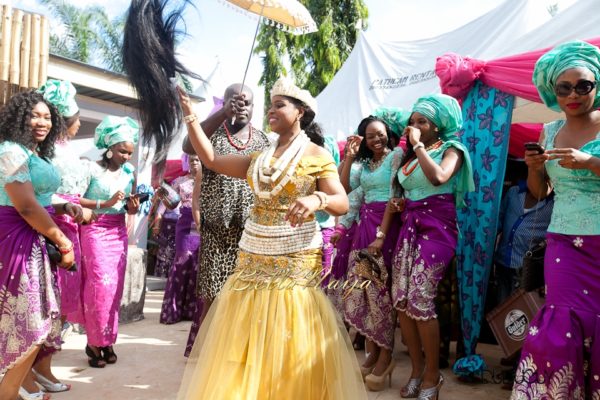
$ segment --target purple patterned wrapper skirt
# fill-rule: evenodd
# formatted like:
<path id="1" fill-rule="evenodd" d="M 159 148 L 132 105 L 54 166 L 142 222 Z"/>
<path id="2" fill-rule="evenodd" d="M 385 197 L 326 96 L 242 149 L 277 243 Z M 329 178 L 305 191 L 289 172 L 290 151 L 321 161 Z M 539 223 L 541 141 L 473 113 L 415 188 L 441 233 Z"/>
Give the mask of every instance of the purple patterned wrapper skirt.
<path id="1" fill-rule="evenodd" d="M 345 281 L 346 279 L 348 267 L 348 261 L 357 224 L 353 223 L 350 228 L 343 230 L 337 227 L 336 229 L 340 230 L 341 236 L 339 240 L 335 245 L 335 256 L 333 259 L 331 271 L 329 278 L 326 282 L 328 283 L 333 280 L 341 282 Z M 344 310 L 344 298 L 345 290 L 334 286 L 330 287 L 325 287 L 324 290 L 340 316 L 343 318 Z"/>
<path id="2" fill-rule="evenodd" d="M 57 349 L 60 348 L 60 299 L 58 290 L 46 251 L 44 238 L 33 229 L 19 214 L 13 206 L 0 206 L 0 220 L 2 224 L 0 231 L 0 374 L 11 368 L 33 351 L 38 344 Z M 52 214 L 51 207 L 46 209 Z"/>
<path id="3" fill-rule="evenodd" d="M 125 214 L 101 214 L 96 222 L 88 225 L 81 226 L 82 274 L 82 287 L 83 317 L 89 345 L 102 347 L 113 345 L 116 341 L 118 330 L 119 309 L 124 286 L 125 272 L 127 262 L 128 240 L 127 231 L 125 223 Z"/>
<path id="4" fill-rule="evenodd" d="M 200 236 L 194 223 L 191 208 L 183 206 L 180 210 L 180 216 L 176 226 L 176 249 L 174 263 L 170 270 L 165 290 L 160 317 L 160 323 L 171 324 L 184 320 L 192 320 L 196 312 L 197 303 L 196 288 L 196 282 L 199 262 L 198 257 L 198 252 L 201 241 Z"/>
<path id="5" fill-rule="evenodd" d="M 419 201 L 406 200 L 405 209 L 401 214 L 402 224 L 396 245 L 392 266 L 392 298 L 394 307 L 416 320 L 429 320 L 437 317 L 434 300 L 437 294 L 437 287 L 455 254 L 458 236 L 456 220 L 456 212 L 454 196 L 449 194 L 431 196 Z"/>
<path id="6" fill-rule="evenodd" d="M 331 243 L 331 237 L 336 230 L 332 227 L 326 228 L 321 228 L 321 233 L 323 241 L 322 252 L 323 275 L 327 275 L 331 272 L 334 246 Z M 322 284 L 325 285 L 325 280 Z"/>
<path id="7" fill-rule="evenodd" d="M 376 229 L 382 222 L 387 202 L 373 202 L 362 205 L 360 212 L 360 221 L 355 232 L 349 257 L 349 262 L 347 278 L 347 284 L 351 289 L 344 292 L 344 319 L 360 333 L 380 346 L 392 350 L 394 341 L 395 315 L 390 294 L 389 268 L 393 249 L 393 242 L 391 238 L 395 237 L 394 229 L 390 230 L 381 250 L 383 258 L 377 279 L 370 279 L 358 262 L 356 258 L 360 250 L 366 249 L 376 238 Z M 397 228 L 397 224 L 391 224 L 392 228 Z"/>
<path id="8" fill-rule="evenodd" d="M 81 322 L 82 307 L 81 298 L 81 252 L 79 236 L 79 226 L 74 219 L 67 215 L 54 215 L 53 218 L 57 225 L 73 244 L 73 249 L 75 258 L 75 262 L 77 267 L 75 271 L 62 268 L 58 268 L 58 284 L 61 296 L 61 314 L 67 316 L 67 320 L 74 322 Z M 80 204 L 79 197 L 75 195 L 59 194 L 58 196 L 67 201 L 78 205 Z"/>
<path id="9" fill-rule="evenodd" d="M 529 331 L 524 343 L 511 399 L 570 399 L 600 399 L 600 235 L 566 235 L 548 232 L 544 266 L 544 272 L 547 289 L 546 302 L 529 326 Z"/>

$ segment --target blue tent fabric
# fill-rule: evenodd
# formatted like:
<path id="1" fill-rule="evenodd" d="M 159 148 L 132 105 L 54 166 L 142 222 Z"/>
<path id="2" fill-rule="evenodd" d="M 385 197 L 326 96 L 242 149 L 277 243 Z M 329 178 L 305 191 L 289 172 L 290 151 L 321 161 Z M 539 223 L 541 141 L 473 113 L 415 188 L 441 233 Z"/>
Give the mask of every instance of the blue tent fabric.
<path id="1" fill-rule="evenodd" d="M 461 231 L 457 251 L 457 271 L 459 286 L 459 299 L 461 307 L 461 325 L 466 356 L 457 361 L 453 368 L 455 374 L 462 376 L 482 373 L 486 366 L 481 356 L 475 353 L 484 310 L 485 297 L 493 256 L 508 148 L 514 96 L 508 94 L 477 81 L 465 99 L 462 108 L 464 124 L 459 136 L 461 141 L 469 150 L 473 166 L 475 186 L 475 192 L 467 193 L 465 200 L 467 207 L 458 210 L 458 224 Z"/>

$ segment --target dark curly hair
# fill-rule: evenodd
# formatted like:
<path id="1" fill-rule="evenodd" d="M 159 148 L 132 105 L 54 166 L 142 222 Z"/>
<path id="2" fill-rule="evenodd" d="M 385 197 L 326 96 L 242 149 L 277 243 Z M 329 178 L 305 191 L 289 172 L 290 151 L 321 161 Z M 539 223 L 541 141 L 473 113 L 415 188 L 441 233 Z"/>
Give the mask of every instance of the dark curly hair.
<path id="1" fill-rule="evenodd" d="M 321 147 L 324 147 L 324 138 L 321 127 L 319 124 L 314 121 L 316 114 L 309 106 L 300 100 L 292 97 L 287 96 L 283 96 L 291 102 L 297 107 L 301 108 L 305 111 L 300 121 L 300 127 L 304 130 L 306 134 L 313 143 Z"/>
<path id="2" fill-rule="evenodd" d="M 368 126 L 373 122 L 380 122 L 385 126 L 386 134 L 388 139 L 386 144 L 389 149 L 393 151 L 393 145 L 390 139 L 390 133 L 392 132 L 387 123 L 382 119 L 378 117 L 372 115 L 363 119 L 359 124 L 357 130 L 359 136 L 363 138 L 360 144 L 355 160 L 363 162 L 371 160 L 373 156 L 373 152 L 367 147 L 366 140 L 366 130 Z"/>
<path id="3" fill-rule="evenodd" d="M 32 110 L 37 104 L 41 102 L 47 105 L 51 114 L 52 127 L 49 132 L 44 141 L 37 145 L 37 151 L 39 156 L 47 160 L 54 158 L 55 141 L 62 135 L 65 130 L 65 125 L 64 120 L 54 105 L 46 101 L 41 93 L 32 90 L 14 94 L 0 111 L 0 142 L 11 141 L 22 145 L 29 149 L 35 148 L 35 141 L 32 133 L 31 122 Z"/>

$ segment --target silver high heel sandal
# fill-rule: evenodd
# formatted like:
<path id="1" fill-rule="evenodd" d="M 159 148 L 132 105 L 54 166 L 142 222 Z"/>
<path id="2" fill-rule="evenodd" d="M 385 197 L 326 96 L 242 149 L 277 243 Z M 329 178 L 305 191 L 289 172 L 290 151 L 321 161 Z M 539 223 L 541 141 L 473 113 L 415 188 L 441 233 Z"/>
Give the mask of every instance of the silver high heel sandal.
<path id="1" fill-rule="evenodd" d="M 419 395 L 422 379 L 420 378 L 410 378 L 408 383 L 405 386 L 401 388 L 400 393 L 400 398 L 417 398 Z"/>
<path id="2" fill-rule="evenodd" d="M 22 387 L 20 387 L 18 393 L 20 399 L 25 400 L 43 400 L 45 395 L 46 394 L 42 391 L 31 393 L 27 392 L 27 390 Z"/>
<path id="3" fill-rule="evenodd" d="M 62 392 L 70 390 L 71 386 L 60 382 L 57 383 L 53 382 L 42 375 L 33 370 L 33 373 L 37 382 L 42 386 L 45 391 L 53 393 Z"/>
<path id="4" fill-rule="evenodd" d="M 422 389 L 419 392 L 417 400 L 438 400 L 439 398 L 439 392 L 444 382 L 444 380 L 443 375 L 440 374 L 438 382 L 436 386 L 430 388 Z"/>

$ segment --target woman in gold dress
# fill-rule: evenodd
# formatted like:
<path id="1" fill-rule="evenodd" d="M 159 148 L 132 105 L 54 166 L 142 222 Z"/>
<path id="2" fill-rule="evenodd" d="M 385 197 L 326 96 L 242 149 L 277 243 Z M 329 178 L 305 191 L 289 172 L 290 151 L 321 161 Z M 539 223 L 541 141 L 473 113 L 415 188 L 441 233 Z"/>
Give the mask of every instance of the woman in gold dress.
<path id="1" fill-rule="evenodd" d="M 279 140 L 263 152 L 247 156 L 232 155 L 222 156 L 215 155 L 194 114 L 188 97 L 180 88 L 180 98 L 191 143 L 204 165 L 221 174 L 247 179 L 255 194 L 255 200 L 241 240 L 236 270 L 228 280 L 209 311 L 192 351 L 179 393 L 178 399 L 242 400 L 255 399 L 351 400 L 367 398 L 359 368 L 346 331 L 320 287 L 321 273 L 321 237 L 314 212 L 322 209 L 333 215 L 343 215 L 348 210 L 348 201 L 331 155 L 323 148 L 316 145 L 322 137 L 315 128 L 316 101 L 308 91 L 300 89 L 286 79 L 279 79 L 271 90 L 271 107 L 268 112 L 268 120 L 271 130 L 279 134 Z"/>

